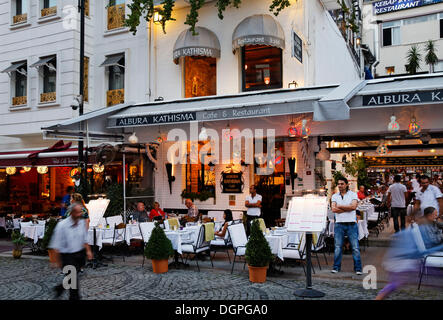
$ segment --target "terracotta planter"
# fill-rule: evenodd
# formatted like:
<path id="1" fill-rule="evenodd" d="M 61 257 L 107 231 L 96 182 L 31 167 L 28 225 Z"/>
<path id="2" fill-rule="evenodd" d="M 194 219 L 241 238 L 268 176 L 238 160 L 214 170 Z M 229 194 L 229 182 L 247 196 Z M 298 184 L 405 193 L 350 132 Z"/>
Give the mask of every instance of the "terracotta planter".
<path id="1" fill-rule="evenodd" d="M 266 281 L 266 277 L 268 266 L 262 267 L 255 267 L 248 265 L 249 271 L 249 278 L 251 282 L 256 283 L 262 283 Z"/>
<path id="2" fill-rule="evenodd" d="M 168 259 L 160 260 L 154 260 L 153 258 L 152 262 L 153 272 L 159 274 L 168 272 Z"/>
<path id="3" fill-rule="evenodd" d="M 50 263 L 55 263 L 56 261 L 56 256 L 53 249 L 48 249 L 48 251 L 49 259 Z"/>
<path id="4" fill-rule="evenodd" d="M 14 249 L 12 252 L 12 254 L 15 259 L 19 259 L 20 258 L 22 254 L 22 250 L 20 249 L 21 250 L 17 249 Z"/>

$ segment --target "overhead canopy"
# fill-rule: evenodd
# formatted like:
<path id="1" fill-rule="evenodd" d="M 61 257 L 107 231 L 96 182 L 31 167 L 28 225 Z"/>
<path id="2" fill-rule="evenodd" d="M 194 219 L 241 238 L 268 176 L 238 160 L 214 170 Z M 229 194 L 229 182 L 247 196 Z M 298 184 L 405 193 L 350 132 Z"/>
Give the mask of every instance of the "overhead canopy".
<path id="1" fill-rule="evenodd" d="M 9 67 L 2 71 L 2 73 L 13 72 L 18 70 L 18 69 L 26 64 L 26 61 L 21 61 L 23 62 L 12 63 Z"/>
<path id="2" fill-rule="evenodd" d="M 100 66 L 101 67 L 118 66 L 125 67 L 121 65 L 120 66 L 119 62 L 123 57 L 124 59 L 124 53 L 120 53 L 122 54 L 110 55 L 112 56 L 107 56 L 105 60 Z"/>
<path id="3" fill-rule="evenodd" d="M 29 66 L 32 67 L 37 68 L 45 65 L 55 59 L 55 56 L 48 56 L 50 57 L 45 57 L 40 59 L 40 60 L 35 63 Z"/>
<path id="4" fill-rule="evenodd" d="M 235 50 L 246 45 L 267 45 L 283 49 L 285 48 L 285 41 L 284 32 L 281 26 L 274 18 L 269 15 L 253 15 L 241 21 L 234 31 L 232 39 L 233 43 L 233 50 Z"/>
<path id="5" fill-rule="evenodd" d="M 194 36 L 190 29 L 183 31 L 178 37 L 174 45 L 173 54 L 174 63 L 178 64 L 178 59 L 183 56 L 205 56 L 217 58 L 220 57 L 220 43 L 217 37 L 213 32 L 206 28 L 202 27 L 196 27 L 195 30 L 198 34 Z"/>

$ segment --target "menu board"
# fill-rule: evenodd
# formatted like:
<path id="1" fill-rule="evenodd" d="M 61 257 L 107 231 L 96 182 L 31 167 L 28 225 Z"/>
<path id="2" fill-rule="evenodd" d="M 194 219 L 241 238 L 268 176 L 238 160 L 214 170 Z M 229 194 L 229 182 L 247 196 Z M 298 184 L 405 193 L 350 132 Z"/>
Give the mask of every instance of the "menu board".
<path id="1" fill-rule="evenodd" d="M 86 205 L 86 206 L 89 211 L 90 227 L 96 227 L 98 226 L 100 221 L 103 217 L 110 202 L 110 200 L 108 199 L 98 199 L 96 200 L 90 200 Z"/>
<path id="2" fill-rule="evenodd" d="M 328 206 L 327 197 L 312 195 L 307 195 L 302 197 L 293 197 L 290 201 L 288 208 L 288 211 L 286 219 L 288 220 L 287 226 L 289 231 L 300 232 L 319 232 L 323 231 L 326 225 L 327 210 Z"/>
<path id="3" fill-rule="evenodd" d="M 243 189 L 243 180 L 242 173 L 237 173 L 225 172 L 223 173 L 222 174 L 222 179 L 221 183 L 222 189 L 222 193 L 242 193 Z"/>

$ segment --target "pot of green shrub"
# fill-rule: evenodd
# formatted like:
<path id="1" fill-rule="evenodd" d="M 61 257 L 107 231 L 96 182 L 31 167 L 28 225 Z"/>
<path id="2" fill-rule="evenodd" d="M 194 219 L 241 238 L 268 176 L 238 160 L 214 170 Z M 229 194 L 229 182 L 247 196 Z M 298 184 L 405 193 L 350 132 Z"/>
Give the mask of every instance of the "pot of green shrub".
<path id="1" fill-rule="evenodd" d="M 55 260 L 55 256 L 53 251 L 49 246 L 51 239 L 58 221 L 54 218 L 50 218 L 45 227 L 45 232 L 42 241 L 42 246 L 43 250 L 48 250 L 48 252 L 49 258 L 51 263 L 56 261 Z"/>
<path id="2" fill-rule="evenodd" d="M 251 232 L 250 237 L 246 245 L 245 257 L 248 264 L 249 272 L 249 277 L 251 282 L 261 283 L 266 281 L 266 273 L 270 262 L 272 261 L 273 257 L 270 247 L 261 230 L 258 219 L 253 221 L 251 228 Z"/>
<path id="3" fill-rule="evenodd" d="M 22 249 L 23 247 L 26 243 L 26 238 L 18 230 L 14 230 L 11 235 L 12 242 L 14 246 L 13 251 L 12 253 L 14 258 L 17 259 L 21 257 L 22 253 Z"/>
<path id="4" fill-rule="evenodd" d="M 152 231 L 150 238 L 145 248 L 144 253 L 147 258 L 152 260 L 153 272 L 156 273 L 164 273 L 168 271 L 168 261 L 169 257 L 173 256 L 174 252 L 171 241 L 167 238 L 163 230 L 157 222 L 155 227 Z"/>

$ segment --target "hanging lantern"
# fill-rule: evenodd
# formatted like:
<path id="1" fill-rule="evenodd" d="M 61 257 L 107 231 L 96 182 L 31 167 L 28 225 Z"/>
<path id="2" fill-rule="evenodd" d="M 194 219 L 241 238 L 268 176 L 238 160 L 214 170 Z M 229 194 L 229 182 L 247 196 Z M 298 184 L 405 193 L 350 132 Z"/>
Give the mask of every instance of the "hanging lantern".
<path id="1" fill-rule="evenodd" d="M 266 85 L 269 85 L 270 83 L 270 77 L 264 77 L 264 81 Z"/>
<path id="2" fill-rule="evenodd" d="M 417 125 L 416 119 L 414 116 L 411 120 L 411 121 L 408 128 L 409 134 L 415 136 L 421 133 L 421 127 L 418 123 Z"/>
<path id="3" fill-rule="evenodd" d="M 40 174 L 46 174 L 48 171 L 48 167 L 46 166 L 38 166 L 37 168 L 37 172 Z"/>
<path id="4" fill-rule="evenodd" d="M 400 128 L 398 122 L 397 123 L 396 118 L 393 114 L 390 119 L 391 119 L 390 123 L 388 125 L 388 131 L 398 131 Z"/>
<path id="5" fill-rule="evenodd" d="M 388 148 L 384 141 L 382 140 L 381 140 L 379 145 L 376 150 L 376 153 L 380 155 L 386 155 L 388 152 Z"/>
<path id="6" fill-rule="evenodd" d="M 283 157 L 280 150 L 277 150 L 275 158 L 275 164 L 278 165 L 282 163 L 283 161 Z"/>
<path id="7" fill-rule="evenodd" d="M 205 127 L 202 127 L 201 131 L 199 135 L 199 140 L 202 141 L 206 141 L 208 138 L 207 132 Z"/>
<path id="8" fill-rule="evenodd" d="M 104 165 L 94 164 L 92 168 L 95 173 L 102 173 L 104 170 Z"/>
<path id="9" fill-rule="evenodd" d="M 324 142 L 323 141 L 320 145 L 320 150 L 316 157 L 318 160 L 325 161 L 330 159 L 330 153 L 326 148 L 326 143 Z"/>
<path id="10" fill-rule="evenodd" d="M 24 172 L 29 172 L 31 169 L 31 167 L 24 166 L 23 168 Z"/>
<path id="11" fill-rule="evenodd" d="M 298 135 L 298 131 L 296 127 L 294 122 L 292 121 L 290 124 L 288 131 L 288 136 L 292 138 L 292 137 L 296 137 Z"/>
<path id="12" fill-rule="evenodd" d="M 16 167 L 7 167 L 6 169 L 6 173 L 9 175 L 14 175 L 16 172 Z"/>
<path id="13" fill-rule="evenodd" d="M 129 143 L 132 144 L 137 144 L 138 142 L 138 138 L 135 133 L 134 131 L 131 136 L 128 139 Z"/>
<path id="14" fill-rule="evenodd" d="M 301 135 L 304 139 L 305 138 L 309 137 L 310 133 L 310 129 L 307 125 L 307 120 L 305 119 L 302 120 Z"/>

